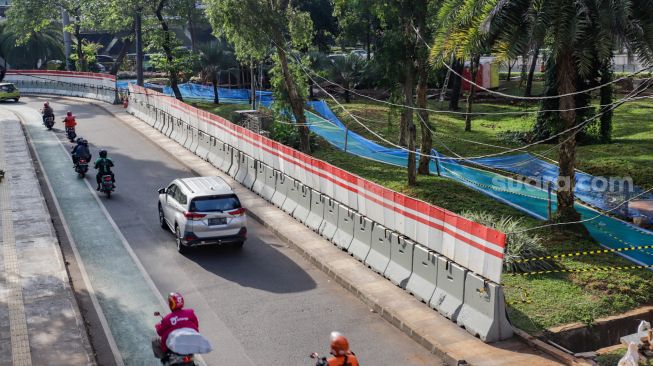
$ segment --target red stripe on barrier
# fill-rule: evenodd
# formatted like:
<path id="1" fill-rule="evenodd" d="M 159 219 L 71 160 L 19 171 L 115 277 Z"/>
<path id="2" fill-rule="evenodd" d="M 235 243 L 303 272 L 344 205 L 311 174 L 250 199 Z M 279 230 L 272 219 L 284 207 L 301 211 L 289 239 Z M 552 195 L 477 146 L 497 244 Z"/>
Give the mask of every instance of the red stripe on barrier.
<path id="1" fill-rule="evenodd" d="M 425 214 L 437 220 L 445 222 L 465 232 L 502 248 L 505 248 L 505 234 L 479 224 L 448 211 L 394 191 L 359 177 L 323 161 L 319 160 L 272 140 L 256 134 L 257 138 L 252 138 L 253 132 L 235 124 L 217 115 L 213 115 L 210 119 L 214 119 L 219 124 L 207 121 L 235 137 L 243 136 L 250 140 L 249 143 L 271 154 L 300 167 L 315 175 L 328 180 L 373 202 L 411 219 L 439 230 L 477 249 L 501 259 L 504 257 L 502 253 L 477 242 L 447 227 L 411 213 L 371 196 L 357 188 L 363 186 L 363 189 L 387 200 L 417 212 Z M 171 99 L 174 106 L 183 111 L 197 109 L 175 99 Z M 358 186 L 353 187 L 314 169 L 315 167 L 328 172 L 348 183 Z M 162 94 L 139 87 L 147 93 Z M 435 209 L 437 217 L 431 216 L 431 208 Z M 180 108 L 174 104 L 182 104 Z"/>

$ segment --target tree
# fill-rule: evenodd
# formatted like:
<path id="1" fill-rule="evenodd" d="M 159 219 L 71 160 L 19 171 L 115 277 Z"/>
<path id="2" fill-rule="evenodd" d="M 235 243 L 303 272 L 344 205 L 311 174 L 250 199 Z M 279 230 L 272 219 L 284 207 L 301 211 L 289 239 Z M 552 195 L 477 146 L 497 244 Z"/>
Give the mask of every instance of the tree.
<path id="1" fill-rule="evenodd" d="M 12 28 L 7 26 L 7 23 L 0 23 L 0 55 L 5 61 L 4 69 L 6 69 L 6 63 L 17 69 L 35 69 L 44 64 L 49 60 L 60 59 L 64 57 L 61 31 L 52 25 L 39 31 L 30 32 L 25 40 L 23 34 L 16 34 Z M 23 39 L 23 41 L 17 45 L 18 39 Z"/>
<path id="2" fill-rule="evenodd" d="M 344 90 L 345 102 L 350 104 L 351 100 L 351 95 L 350 90 L 355 88 L 360 81 L 365 71 L 366 63 L 361 57 L 355 54 L 350 54 L 345 56 L 333 59 L 331 64 L 330 71 L 332 79 L 337 83 L 343 86 Z"/>
<path id="3" fill-rule="evenodd" d="M 439 10 L 437 16 L 435 35 L 431 55 L 432 61 L 436 64 L 440 64 L 451 58 L 460 59 L 470 59 L 469 66 L 471 81 L 475 83 L 480 64 L 480 56 L 488 51 L 486 36 L 475 26 L 483 15 L 486 8 L 486 3 L 493 0 L 478 1 L 474 0 L 444 0 Z M 471 131 L 472 110 L 476 87 L 470 82 L 470 89 L 467 100 L 465 120 L 465 131 Z"/>
<path id="4" fill-rule="evenodd" d="M 82 24 L 84 17 L 84 12 L 87 8 L 88 4 L 83 0 L 23 0 L 12 2 L 7 13 L 7 23 L 9 28 L 14 34 L 21 35 L 16 41 L 16 45 L 21 45 L 27 42 L 33 33 L 37 33 L 55 24 L 59 24 L 61 14 L 59 10 L 62 9 L 72 16 L 72 20 L 69 26 L 75 36 L 78 62 L 81 67 L 81 71 L 87 71 L 88 65 L 83 52 L 82 42 L 83 38 L 81 34 Z"/>
<path id="5" fill-rule="evenodd" d="M 333 13 L 337 19 L 339 30 L 338 43 L 342 46 L 360 43 L 364 44 L 366 49 L 368 62 L 371 58 L 372 46 L 375 40 L 375 31 L 380 27 L 378 16 L 379 10 L 379 4 L 375 4 L 374 0 L 334 0 L 334 8 Z"/>
<path id="6" fill-rule="evenodd" d="M 201 70 L 201 74 L 204 80 L 208 80 L 212 83 L 214 91 L 214 103 L 219 105 L 219 95 L 218 90 L 220 77 L 222 70 L 228 69 L 233 67 L 238 63 L 231 48 L 224 39 L 219 39 L 208 43 L 200 44 L 199 48 L 200 52 Z"/>
<path id="7" fill-rule="evenodd" d="M 419 110 L 417 111 L 421 133 L 421 145 L 420 150 L 422 154 L 419 159 L 418 173 L 424 175 L 430 175 L 430 164 L 431 160 L 430 156 L 432 148 L 432 140 L 431 125 L 429 121 L 429 115 L 426 110 L 427 106 L 427 93 L 429 73 L 428 55 L 428 51 L 424 41 L 428 38 L 427 34 L 426 17 L 428 12 L 429 0 L 416 0 L 415 19 L 416 29 L 419 39 L 417 43 L 417 72 L 418 76 L 417 95 L 416 103 Z"/>
<path id="8" fill-rule="evenodd" d="M 331 46 L 334 42 L 335 38 L 338 34 L 338 26 L 337 21 L 333 14 L 334 10 L 332 1 L 328 0 L 304 0 L 297 3 L 297 5 L 299 10 L 309 13 L 314 26 L 315 32 L 314 44 L 322 52 L 329 52 Z"/>
<path id="9" fill-rule="evenodd" d="M 469 27 L 479 29 L 495 47 L 496 51 L 509 57 L 523 54 L 530 44 L 534 34 L 545 34 L 546 46 L 551 50 L 550 61 L 555 68 L 556 91 L 559 96 L 560 118 L 567 132 L 561 136 L 559 152 L 559 186 L 557 194 L 557 220 L 565 222 L 576 221 L 581 217 L 574 207 L 575 168 L 576 162 L 576 134 L 581 130 L 576 117 L 576 102 L 577 80 L 592 74 L 602 60 L 608 59 L 616 43 L 625 45 L 647 63 L 653 62 L 653 9 L 645 0 L 628 0 L 602 1 L 582 0 L 571 2 L 562 1 L 508 0 L 497 3 L 489 3 L 485 15 Z M 529 17 L 536 12 L 538 17 Z"/>
<path id="10" fill-rule="evenodd" d="M 310 45 L 313 37 L 313 27 L 310 15 L 292 6 L 288 0 L 206 0 L 206 14 L 217 38 L 223 36 L 233 44 L 239 60 L 251 62 L 255 60 L 261 60 L 267 53 L 268 47 L 272 46 L 276 53 L 273 58 L 276 73 L 272 73 L 278 76 L 275 91 L 285 98 L 281 102 L 289 106 L 295 119 L 300 137 L 300 149 L 306 153 L 310 153 L 309 132 L 304 113 L 307 86 L 299 89 L 298 84 L 306 84 L 306 78 L 291 65 L 288 59 L 294 56 L 289 53 L 292 48 L 305 49 Z"/>

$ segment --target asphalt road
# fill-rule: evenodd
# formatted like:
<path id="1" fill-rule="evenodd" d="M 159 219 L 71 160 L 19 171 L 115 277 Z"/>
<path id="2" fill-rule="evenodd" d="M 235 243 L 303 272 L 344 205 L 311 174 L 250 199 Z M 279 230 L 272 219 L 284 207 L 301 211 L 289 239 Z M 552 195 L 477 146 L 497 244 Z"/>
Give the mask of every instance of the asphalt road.
<path id="1" fill-rule="evenodd" d="M 381 318 L 347 291 L 340 287 L 270 232 L 252 219 L 248 221 L 248 240 L 242 250 L 227 248 L 197 248 L 184 257 L 176 251 L 172 234 L 158 226 L 156 190 L 178 177 L 193 176 L 192 172 L 174 158 L 101 108 L 83 101 L 49 98 L 57 116 L 57 128 L 63 140 L 61 117 L 67 109 L 73 111 L 78 121 L 77 134 L 89 140 L 94 159 L 100 149 L 107 149 L 115 164 L 117 190 L 110 200 L 103 199 L 103 203 L 163 296 L 172 290 L 184 293 L 188 307 L 194 308 L 200 320 L 201 332 L 211 339 L 216 349 L 204 358 L 208 365 L 253 365 L 266 364 L 311 365 L 311 360 L 307 357 L 313 350 L 325 354 L 328 350 L 328 336 L 333 329 L 347 335 L 354 350 L 365 365 L 442 365 L 441 361 Z M 43 98 L 24 98 L 20 101 L 37 110 L 42 106 Z M 86 178 L 94 182 L 94 174 Z"/>

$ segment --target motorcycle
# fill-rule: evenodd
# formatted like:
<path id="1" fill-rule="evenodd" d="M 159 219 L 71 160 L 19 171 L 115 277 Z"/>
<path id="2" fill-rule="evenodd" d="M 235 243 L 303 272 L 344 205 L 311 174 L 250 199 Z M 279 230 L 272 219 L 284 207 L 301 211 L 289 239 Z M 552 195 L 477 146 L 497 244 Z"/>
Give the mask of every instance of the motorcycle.
<path id="1" fill-rule="evenodd" d="M 320 357 L 320 355 L 318 353 L 314 352 L 309 355 L 309 357 L 312 359 L 317 359 L 316 366 L 326 366 L 328 365 L 326 357 Z"/>
<path id="2" fill-rule="evenodd" d="M 67 137 L 71 143 L 75 142 L 76 135 L 75 128 L 73 127 L 66 127 L 66 133 Z"/>
<path id="3" fill-rule="evenodd" d="M 104 192 L 107 196 L 107 198 L 111 198 L 111 194 L 114 190 L 114 186 L 112 178 L 112 176 L 108 174 L 101 176 L 101 183 L 100 188 L 101 192 Z"/>
<path id="4" fill-rule="evenodd" d="M 197 366 L 194 360 L 196 353 L 208 353 L 212 351 L 212 347 L 209 341 L 199 333 L 192 329 L 188 328 L 182 328 L 172 331 L 169 335 L 166 344 L 168 351 L 161 360 L 161 364 L 165 366 Z M 159 312 L 155 312 L 154 315 L 163 318 Z"/>
<path id="5" fill-rule="evenodd" d="M 75 172 L 78 173 L 78 174 L 80 178 L 84 178 L 86 173 L 88 172 L 88 161 L 85 159 L 79 158 L 76 163 L 74 169 L 75 167 Z"/>
<path id="6" fill-rule="evenodd" d="M 50 130 L 51 130 L 55 122 L 55 118 L 54 115 L 49 115 L 47 116 L 43 116 L 43 123 L 49 131 Z"/>

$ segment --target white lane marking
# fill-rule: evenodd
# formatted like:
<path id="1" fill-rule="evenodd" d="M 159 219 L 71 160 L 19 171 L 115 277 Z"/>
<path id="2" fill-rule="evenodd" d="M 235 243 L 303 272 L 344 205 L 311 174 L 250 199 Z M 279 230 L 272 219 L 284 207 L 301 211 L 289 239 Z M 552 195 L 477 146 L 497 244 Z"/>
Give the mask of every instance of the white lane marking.
<path id="1" fill-rule="evenodd" d="M 78 251 L 77 246 L 71 234 L 66 220 L 45 170 L 38 153 L 34 154 L 37 161 L 43 177 L 46 183 L 59 217 L 62 222 L 66 236 L 70 244 L 76 259 L 81 275 L 99 319 L 104 333 L 107 338 L 109 345 L 115 361 L 118 366 L 123 366 L 125 365 L 112 333 L 111 332 L 106 318 L 97 298 L 95 291 L 91 283 L 80 255 Z M 25 133 L 28 138 L 28 142 L 33 148 L 36 153 L 37 151 L 33 143 L 32 137 L 28 128 L 25 128 Z M 19 119 L 24 124 L 28 124 L 27 120 L 20 112 L 12 111 Z M 57 135 L 53 136 L 58 140 Z M 51 134 L 55 135 L 52 130 Z"/>

